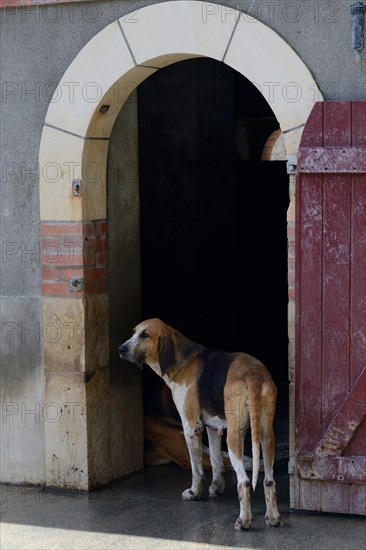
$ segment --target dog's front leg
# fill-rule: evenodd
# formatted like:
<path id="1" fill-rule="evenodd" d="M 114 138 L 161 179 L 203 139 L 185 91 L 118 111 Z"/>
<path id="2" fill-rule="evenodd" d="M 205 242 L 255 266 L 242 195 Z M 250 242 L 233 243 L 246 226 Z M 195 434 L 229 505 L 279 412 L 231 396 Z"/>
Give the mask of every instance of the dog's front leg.
<path id="1" fill-rule="evenodd" d="M 202 437 L 203 425 L 199 419 L 194 423 L 188 423 L 187 421 L 183 422 L 184 434 L 189 452 L 192 471 L 192 486 L 183 492 L 182 495 L 183 500 L 198 500 L 201 498 L 202 494 L 204 478 L 204 474 L 202 462 Z"/>

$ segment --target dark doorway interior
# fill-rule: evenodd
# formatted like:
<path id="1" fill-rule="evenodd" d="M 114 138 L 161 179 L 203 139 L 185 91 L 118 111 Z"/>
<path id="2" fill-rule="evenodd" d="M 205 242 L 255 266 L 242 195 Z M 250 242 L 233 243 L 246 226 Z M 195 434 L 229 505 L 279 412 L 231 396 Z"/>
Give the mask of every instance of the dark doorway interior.
<path id="1" fill-rule="evenodd" d="M 286 214 L 288 206 L 288 178 L 284 162 L 264 162 L 259 159 L 268 136 L 279 126 L 269 106 L 257 89 L 244 77 L 223 64 L 209 59 L 196 59 L 175 64 L 159 71 L 138 87 L 139 139 L 139 165 L 141 214 L 142 318 L 159 317 L 192 339 L 210 347 L 252 353 L 267 364 L 279 389 L 279 408 L 287 418 L 288 391 L 287 370 L 287 255 Z M 154 383 L 154 374 L 146 368 L 145 382 Z"/>

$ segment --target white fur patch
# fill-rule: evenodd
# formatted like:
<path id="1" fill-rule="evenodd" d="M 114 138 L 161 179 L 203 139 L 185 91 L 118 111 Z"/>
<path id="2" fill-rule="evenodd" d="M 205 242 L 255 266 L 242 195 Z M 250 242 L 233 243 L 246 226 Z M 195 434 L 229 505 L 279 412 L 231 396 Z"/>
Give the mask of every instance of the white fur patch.
<path id="1" fill-rule="evenodd" d="M 205 425 L 206 425 L 217 430 L 222 433 L 223 430 L 227 428 L 227 424 L 226 420 L 221 419 L 219 416 L 211 416 L 207 414 L 203 417 L 204 421 Z"/>
<path id="2" fill-rule="evenodd" d="M 184 426 L 184 421 L 185 417 L 184 410 L 184 405 L 186 397 L 187 392 L 189 387 L 184 384 L 178 384 L 174 382 L 169 380 L 166 374 L 163 378 L 167 383 L 171 390 L 174 402 L 180 415 Z"/>

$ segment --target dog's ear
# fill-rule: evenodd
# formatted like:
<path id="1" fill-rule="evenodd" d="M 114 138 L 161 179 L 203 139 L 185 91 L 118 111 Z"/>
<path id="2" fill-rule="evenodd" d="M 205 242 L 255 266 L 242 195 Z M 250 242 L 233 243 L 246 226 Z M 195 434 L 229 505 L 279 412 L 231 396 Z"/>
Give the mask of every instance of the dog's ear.
<path id="1" fill-rule="evenodd" d="M 159 363 L 161 370 L 162 376 L 171 368 L 175 366 L 175 353 L 174 344 L 172 338 L 168 336 L 159 336 Z"/>

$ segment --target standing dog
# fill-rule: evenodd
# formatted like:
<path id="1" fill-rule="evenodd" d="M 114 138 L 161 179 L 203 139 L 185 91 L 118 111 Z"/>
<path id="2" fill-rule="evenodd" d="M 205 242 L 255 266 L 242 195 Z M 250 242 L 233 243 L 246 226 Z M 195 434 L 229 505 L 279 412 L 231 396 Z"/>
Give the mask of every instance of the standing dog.
<path id="1" fill-rule="evenodd" d="M 225 492 L 224 469 L 221 442 L 222 429 L 227 428 L 227 443 L 230 459 L 237 476 L 237 487 L 240 504 L 240 514 L 235 523 L 236 530 L 248 530 L 252 521 L 250 501 L 250 482 L 244 466 L 244 437 L 249 424 L 251 429 L 253 462 L 252 485 L 254 490 L 257 483 L 259 468 L 260 444 L 262 448 L 265 475 L 264 486 L 266 505 L 266 522 L 273 527 L 283 523 L 277 507 L 275 484 L 273 476 L 274 450 L 273 420 L 275 411 L 277 391 L 274 383 L 265 366 L 258 360 L 248 354 L 210 350 L 192 341 L 158 319 L 151 319 L 142 322 L 134 329 L 132 337 L 119 347 L 120 358 L 136 363 L 142 368 L 143 363 L 148 364 L 167 384 L 172 392 L 173 399 L 181 418 L 192 469 L 192 486 L 181 494 L 184 500 L 199 500 L 202 495 L 204 472 L 202 464 L 202 432 L 206 426 L 208 436 L 213 479 L 208 493 L 212 497 L 221 496 Z"/>

